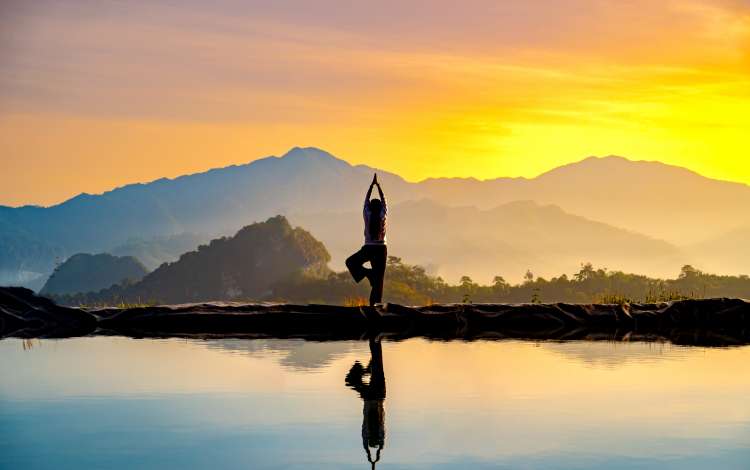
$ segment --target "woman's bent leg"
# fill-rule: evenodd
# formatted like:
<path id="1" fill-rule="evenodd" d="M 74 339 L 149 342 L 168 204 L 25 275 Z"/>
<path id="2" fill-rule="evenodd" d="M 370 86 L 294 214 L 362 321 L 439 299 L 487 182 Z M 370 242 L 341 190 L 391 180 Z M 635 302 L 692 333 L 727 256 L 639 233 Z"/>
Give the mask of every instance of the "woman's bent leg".
<path id="1" fill-rule="evenodd" d="M 363 266 L 365 262 L 369 260 L 365 251 L 365 247 L 364 247 L 352 255 L 347 259 L 345 263 L 355 282 L 359 283 L 364 278 L 365 278 L 370 270 Z"/>

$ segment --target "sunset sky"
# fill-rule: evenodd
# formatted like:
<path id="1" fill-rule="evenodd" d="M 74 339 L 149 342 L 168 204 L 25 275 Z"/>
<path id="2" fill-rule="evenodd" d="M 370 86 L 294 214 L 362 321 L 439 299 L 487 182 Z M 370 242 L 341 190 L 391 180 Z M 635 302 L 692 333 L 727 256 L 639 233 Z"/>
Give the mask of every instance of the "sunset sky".
<path id="1" fill-rule="evenodd" d="M 594 155 L 616 154 L 639 160 L 658 160 L 691 168 L 710 177 L 750 183 L 750 0 L 590 0 L 505 2 L 501 1 L 256 1 L 6 1 L 0 5 L 0 204 L 54 204 L 82 192 L 98 193 L 127 183 L 174 176 L 280 154 L 297 145 L 321 147 L 353 163 L 363 163 L 395 172 L 413 181 L 433 176 L 535 176 L 553 167 Z"/>

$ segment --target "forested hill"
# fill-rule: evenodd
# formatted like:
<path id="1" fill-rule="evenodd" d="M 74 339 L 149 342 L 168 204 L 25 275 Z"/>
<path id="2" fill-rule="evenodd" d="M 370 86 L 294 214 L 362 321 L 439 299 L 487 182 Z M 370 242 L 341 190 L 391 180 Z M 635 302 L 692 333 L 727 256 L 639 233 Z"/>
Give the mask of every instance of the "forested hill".
<path id="1" fill-rule="evenodd" d="M 147 268 L 137 259 L 130 256 L 119 257 L 104 253 L 95 255 L 82 253 L 74 255 L 58 266 L 40 291 L 41 295 L 79 293 L 100 290 L 125 281 L 137 281 L 147 274 Z"/>
<path id="2" fill-rule="evenodd" d="M 297 276 L 314 278 L 325 276 L 330 272 L 327 266 L 330 256 L 324 245 L 301 228 L 293 228 L 284 216 L 276 216 L 263 222 L 244 227 L 233 236 L 214 239 L 207 245 L 200 245 L 197 250 L 184 253 L 176 262 L 164 264 L 135 284 L 117 286 L 84 296 L 57 298 L 68 303 L 84 302 L 89 303 L 145 302 L 160 303 L 179 303 L 215 300 L 241 300 L 260 299 L 269 296 L 271 285 L 283 278 Z"/>

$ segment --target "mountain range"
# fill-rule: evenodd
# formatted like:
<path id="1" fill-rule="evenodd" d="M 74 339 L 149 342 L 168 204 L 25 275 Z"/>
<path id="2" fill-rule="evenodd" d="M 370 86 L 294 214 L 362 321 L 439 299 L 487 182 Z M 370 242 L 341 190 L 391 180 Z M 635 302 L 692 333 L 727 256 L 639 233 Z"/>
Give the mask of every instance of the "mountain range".
<path id="1" fill-rule="evenodd" d="M 472 206 L 458 207 L 445 206 L 428 199 L 394 204 L 388 224 L 393 227 L 388 236 L 389 252 L 426 267 L 431 274 L 439 275 L 450 282 L 456 282 L 462 275 L 469 275 L 475 280 L 488 284 L 497 274 L 514 281 L 519 280 L 530 268 L 536 276 L 549 277 L 576 270 L 582 262 L 633 272 L 672 276 L 677 274 L 684 263 L 684 256 L 679 249 L 667 242 L 567 213 L 555 205 L 541 205 L 532 201 L 519 201 L 507 203 L 492 209 L 483 210 Z M 351 230 L 352 222 L 362 216 L 358 212 L 342 213 L 329 213 L 289 216 L 292 222 L 304 227 L 325 243 L 332 256 L 334 266 L 342 266 L 345 259 L 361 240 L 360 230 Z"/>
<path id="2" fill-rule="evenodd" d="M 294 148 L 284 155 L 180 177 L 124 186 L 98 195 L 82 194 L 55 206 L 0 207 L 0 284 L 29 284 L 34 277 L 45 278 L 61 260 L 78 252 L 111 252 L 133 240 L 164 239 L 175 235 L 200 233 L 202 239 L 233 233 L 242 226 L 282 213 L 307 228 L 331 249 L 336 269 L 344 255 L 361 244 L 361 205 L 371 174 L 376 171 L 392 207 L 389 232 L 393 254 L 432 265 L 433 270 L 452 278 L 461 273 L 483 278 L 493 273 L 517 279 L 527 267 L 537 274 L 553 270 L 575 271 L 581 262 L 600 260 L 612 269 L 626 269 L 661 276 L 675 274 L 681 264 L 706 260 L 732 259 L 731 264 L 713 263 L 715 271 L 747 272 L 750 255 L 745 253 L 742 234 L 750 225 L 747 210 L 750 204 L 750 186 L 710 179 L 683 168 L 652 162 L 631 161 L 621 157 L 590 158 L 551 170 L 535 178 L 501 178 L 489 180 L 438 178 L 412 183 L 392 173 L 362 165 L 354 166 L 317 148 Z M 154 267 L 160 260 L 156 256 L 147 262 Z"/>
<path id="3" fill-rule="evenodd" d="M 518 200 L 532 200 L 542 204 L 555 204 L 574 214 L 638 232 L 682 246 L 700 242 L 750 224 L 747 209 L 750 205 L 750 185 L 707 178 L 687 169 L 658 162 L 633 161 L 617 156 L 602 157 L 589 157 L 579 162 L 558 167 L 535 178 L 504 178 L 482 181 L 471 179 L 432 179 L 420 183 L 424 196 L 439 201 L 452 201 L 451 205 L 474 205 L 480 208 L 490 208 L 502 203 Z"/>

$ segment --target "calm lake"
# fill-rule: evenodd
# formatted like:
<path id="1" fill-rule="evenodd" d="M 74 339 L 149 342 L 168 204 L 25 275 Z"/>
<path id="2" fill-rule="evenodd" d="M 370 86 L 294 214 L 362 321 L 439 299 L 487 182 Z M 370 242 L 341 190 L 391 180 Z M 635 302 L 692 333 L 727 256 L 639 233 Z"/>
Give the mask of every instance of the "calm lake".
<path id="1" fill-rule="evenodd" d="M 397 342 L 308 342 L 300 340 L 161 340 L 112 337 L 91 337 L 61 340 L 0 340 L 0 469 L 263 468 L 371 468 L 365 446 L 379 468 L 571 468 L 750 469 L 750 347 L 715 349 L 652 343 L 482 341 L 431 342 L 420 338 Z"/>

